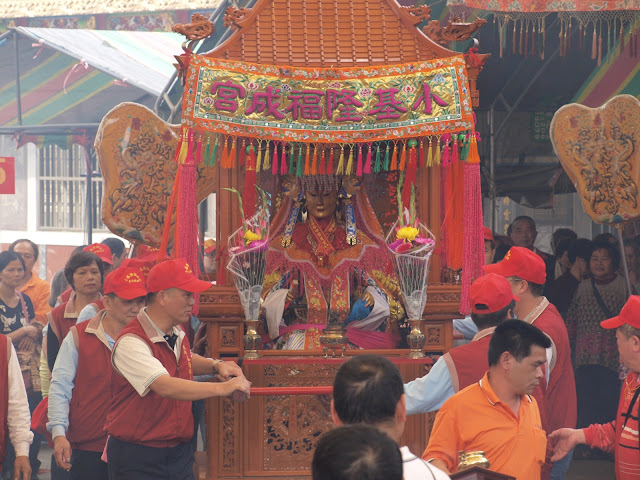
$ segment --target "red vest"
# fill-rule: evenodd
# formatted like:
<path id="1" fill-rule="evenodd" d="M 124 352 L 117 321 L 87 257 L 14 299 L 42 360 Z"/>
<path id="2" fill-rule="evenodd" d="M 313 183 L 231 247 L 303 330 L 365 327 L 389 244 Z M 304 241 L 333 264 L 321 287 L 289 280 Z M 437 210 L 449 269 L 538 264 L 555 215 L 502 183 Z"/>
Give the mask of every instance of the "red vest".
<path id="1" fill-rule="evenodd" d="M 68 301 L 51 310 L 47 315 L 49 323 L 49 326 L 58 339 L 60 345 L 68 333 L 71 327 L 75 325 L 77 321 L 77 317 L 65 317 L 65 312 L 68 302 Z M 97 300 L 97 301 L 90 303 L 95 306 L 99 311 L 104 309 L 104 305 L 102 300 Z"/>
<path id="2" fill-rule="evenodd" d="M 126 379 L 116 372 L 111 378 L 112 404 L 107 415 L 105 430 L 108 434 L 122 441 L 153 447 L 172 447 L 190 440 L 193 434 L 192 402 L 175 400 L 161 397 L 151 390 L 142 398 Z M 190 346 L 186 335 L 182 341 L 180 357 L 178 363 L 174 353 L 164 341 L 155 343 L 149 339 L 157 335 L 153 326 L 147 319 L 144 312 L 140 312 L 137 319 L 130 322 L 121 332 L 118 341 L 126 335 L 135 335 L 148 344 L 155 358 L 159 360 L 171 376 L 188 380 L 193 380 Z"/>
<path id="3" fill-rule="evenodd" d="M 106 415 L 111 402 L 111 378 L 113 370 L 111 364 L 111 351 L 106 340 L 102 341 L 96 334 L 101 322 L 104 311 L 100 312 L 90 320 L 74 326 L 71 330 L 78 353 L 78 364 L 73 392 L 69 406 L 69 426 L 66 436 L 73 448 L 87 451 L 102 452 L 105 445 L 107 436 L 104 430 Z"/>
<path id="4" fill-rule="evenodd" d="M 7 445 L 9 440 L 8 426 L 7 422 L 8 416 L 8 391 L 9 387 L 8 376 L 9 359 L 11 353 L 11 349 L 9 345 L 11 341 L 8 337 L 0 334 L 0 371 L 2 374 L 0 377 L 0 471 L 2 470 L 1 465 L 4 459 Z"/>
<path id="5" fill-rule="evenodd" d="M 575 428 L 577 420 L 577 407 L 575 381 L 571 361 L 571 351 L 565 323 L 554 305 L 549 304 L 536 320 L 532 323 L 549 336 L 554 344 L 556 353 L 556 360 L 551 372 L 546 393 L 546 414 L 548 425 L 548 432 L 554 431 L 560 428 Z"/>

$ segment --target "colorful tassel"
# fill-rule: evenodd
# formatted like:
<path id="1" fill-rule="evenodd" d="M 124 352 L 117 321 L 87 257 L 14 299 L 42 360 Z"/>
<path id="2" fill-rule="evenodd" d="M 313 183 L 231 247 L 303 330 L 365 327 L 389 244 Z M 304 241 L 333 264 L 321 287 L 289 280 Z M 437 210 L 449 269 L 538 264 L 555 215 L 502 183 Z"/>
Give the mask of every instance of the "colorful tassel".
<path id="1" fill-rule="evenodd" d="M 344 146 L 341 146 L 340 156 L 337 168 L 336 169 L 336 175 L 343 175 L 344 173 Z"/>
<path id="2" fill-rule="evenodd" d="M 271 171 L 272 169 L 272 175 L 274 175 L 274 176 L 278 174 L 278 164 L 277 160 L 278 160 L 277 150 L 278 144 L 274 142 L 274 148 L 272 166 Z"/>
<path id="3" fill-rule="evenodd" d="M 271 165 L 270 160 L 270 142 L 268 141 L 267 140 L 266 145 L 265 152 L 263 157 L 263 161 L 262 170 L 267 171 L 269 170 Z"/>
<path id="4" fill-rule="evenodd" d="M 381 166 L 381 161 L 380 144 L 377 144 L 375 161 L 374 170 L 373 168 L 374 173 L 379 173 L 381 169 L 382 165 Z"/>
<path id="5" fill-rule="evenodd" d="M 258 149 L 256 163 L 256 169 L 255 167 L 256 174 L 261 171 L 262 167 L 261 163 L 262 159 L 262 140 L 258 140 L 258 144 L 257 151 Z"/>
<path id="6" fill-rule="evenodd" d="M 298 154 L 297 165 L 296 176 L 298 177 L 302 177 L 304 173 L 304 166 L 302 158 L 302 152 L 303 146 L 301 145 L 300 144 Z"/>
<path id="7" fill-rule="evenodd" d="M 468 158 L 468 163 L 473 164 L 479 164 L 480 160 L 475 132 L 472 132 L 470 139 L 470 142 Z"/>
<path id="8" fill-rule="evenodd" d="M 402 198 L 403 205 L 409 205 L 410 203 L 412 186 L 414 186 L 417 174 L 417 148 L 416 150 L 417 140 L 411 139 L 407 142 L 409 145 L 409 150 L 408 155 L 403 152 L 403 155 L 408 157 L 406 168 Z"/>
<path id="9" fill-rule="evenodd" d="M 202 137 L 198 136 L 196 151 L 195 155 L 194 160 L 196 164 L 201 162 L 203 157 L 202 146 Z"/>
<path id="10" fill-rule="evenodd" d="M 426 161 L 427 167 L 429 167 L 433 166 L 433 161 L 432 144 L 432 140 L 430 136 L 429 139 L 428 149 L 427 156 L 427 163 Z"/>
<path id="11" fill-rule="evenodd" d="M 402 146 L 402 151 L 400 157 L 400 159 L 399 170 L 404 171 L 406 168 L 407 155 L 406 148 L 406 141 Z"/>
<path id="12" fill-rule="evenodd" d="M 186 158 L 180 163 L 186 163 L 195 164 L 193 155 L 194 139 L 194 134 L 195 133 L 191 132 L 189 134 L 187 147 L 187 151 Z"/>
<path id="13" fill-rule="evenodd" d="M 207 165 L 209 164 L 210 152 L 210 137 L 208 136 L 202 160 L 204 160 L 204 164 Z"/>
<path id="14" fill-rule="evenodd" d="M 186 160 L 188 147 L 188 131 L 185 127 L 183 130 L 181 138 L 177 149 L 176 150 L 176 154 L 173 160 L 177 162 L 175 163 L 182 164 Z"/>
<path id="15" fill-rule="evenodd" d="M 350 147 L 349 152 L 349 156 L 346 169 L 346 175 L 352 175 L 353 173 L 354 161 L 354 157 L 353 153 L 354 147 Z"/>
<path id="16" fill-rule="evenodd" d="M 308 144 L 306 147 L 305 159 L 304 168 L 304 175 L 306 176 L 310 175 L 310 147 Z"/>
<path id="17" fill-rule="evenodd" d="M 362 146 L 360 143 L 358 146 L 358 158 L 356 171 L 356 175 L 360 177 L 363 175 L 363 161 L 362 150 Z"/>
<path id="18" fill-rule="evenodd" d="M 451 150 L 451 163 L 456 163 L 460 160 L 459 159 L 458 140 L 456 135 L 454 133 L 453 138 L 453 144 Z"/>
<path id="19" fill-rule="evenodd" d="M 334 159 L 334 150 L 333 146 L 330 150 L 329 158 L 327 166 L 327 171 L 325 172 L 329 175 L 332 175 L 334 170 L 333 171 Z"/>
<path id="20" fill-rule="evenodd" d="M 237 157 L 236 152 L 236 143 L 237 143 L 236 139 L 232 139 L 231 142 L 231 146 L 229 155 L 228 159 L 230 168 L 235 168 L 236 166 Z"/>
<path id="21" fill-rule="evenodd" d="M 215 163 L 219 145 L 218 141 L 218 137 L 216 134 L 215 139 L 215 141 L 212 149 L 210 158 L 209 159 L 209 164 L 211 167 L 215 166 Z"/>
<path id="22" fill-rule="evenodd" d="M 441 165 L 441 154 L 440 139 L 438 136 L 435 143 L 434 161 L 435 165 Z"/>
<path id="23" fill-rule="evenodd" d="M 393 150 L 390 169 L 392 171 L 397 171 L 398 169 L 397 149 L 397 144 L 395 144 Z"/>
<path id="24" fill-rule="evenodd" d="M 323 147 L 321 154 L 320 162 L 319 165 L 318 172 L 320 175 L 324 175 L 326 173 L 325 160 L 325 150 Z"/>
<path id="25" fill-rule="evenodd" d="M 441 158 L 442 162 L 442 166 L 446 167 L 450 165 L 451 161 L 450 160 L 450 146 L 449 148 L 450 135 L 447 134 L 443 136 L 443 142 Z"/>
<path id="26" fill-rule="evenodd" d="M 251 218 L 255 212 L 255 198 L 256 190 L 255 186 L 256 180 L 256 172 L 255 168 L 256 162 L 256 155 L 253 145 L 249 145 L 247 148 L 248 154 L 248 158 L 245 164 L 245 173 L 242 203 L 243 211 L 245 218 Z"/>
<path id="27" fill-rule="evenodd" d="M 246 141 L 243 137 L 242 142 L 240 149 L 240 154 L 238 157 L 238 165 L 242 167 L 243 166 L 245 165 L 246 158 L 247 156 Z"/>
<path id="28" fill-rule="evenodd" d="M 317 145 L 314 149 L 311 164 L 311 174 L 313 175 L 317 175 L 318 171 L 318 162 L 317 149 Z"/>
<path id="29" fill-rule="evenodd" d="M 369 142 L 367 156 L 364 168 L 364 170 L 363 170 L 365 174 L 369 174 L 371 173 L 372 165 L 371 167 L 372 161 L 372 144 L 370 143 Z"/>
<path id="30" fill-rule="evenodd" d="M 290 145 L 289 160 L 289 172 L 294 173 L 294 145 L 292 144 Z"/>
<path id="31" fill-rule="evenodd" d="M 281 142 L 282 152 L 281 150 L 280 167 L 280 174 L 283 175 L 287 175 L 288 173 L 286 157 L 286 144 L 283 142 Z"/>
<path id="32" fill-rule="evenodd" d="M 385 171 L 389 171 L 390 167 L 390 160 L 389 143 L 385 144 L 385 150 L 384 169 Z"/>

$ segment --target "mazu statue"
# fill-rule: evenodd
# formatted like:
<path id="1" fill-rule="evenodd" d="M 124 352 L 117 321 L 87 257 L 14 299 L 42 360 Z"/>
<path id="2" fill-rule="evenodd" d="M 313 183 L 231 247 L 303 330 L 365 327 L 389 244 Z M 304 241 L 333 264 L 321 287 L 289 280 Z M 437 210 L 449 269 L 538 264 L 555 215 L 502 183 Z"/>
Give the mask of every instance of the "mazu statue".
<path id="1" fill-rule="evenodd" d="M 370 204 L 364 187 L 356 178 L 330 175 L 286 178 L 283 183 L 284 193 L 281 206 L 274 218 L 271 227 L 267 273 L 264 291 L 263 311 L 270 343 L 266 347 L 286 350 L 321 349 L 320 338 L 323 328 L 329 323 L 343 325 L 351 348 L 395 348 L 399 346 L 398 322 L 404 315 L 403 309 L 395 299 L 399 298 L 397 285 L 393 278 L 391 262 L 379 222 Z"/>

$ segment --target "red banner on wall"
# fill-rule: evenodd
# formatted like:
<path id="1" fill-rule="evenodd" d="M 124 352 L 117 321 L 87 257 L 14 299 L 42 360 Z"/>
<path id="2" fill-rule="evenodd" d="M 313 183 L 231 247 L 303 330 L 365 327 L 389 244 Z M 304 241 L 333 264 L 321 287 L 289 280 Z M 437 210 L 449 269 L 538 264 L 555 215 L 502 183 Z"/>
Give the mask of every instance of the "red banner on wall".
<path id="1" fill-rule="evenodd" d="M 0 194 L 15 194 L 15 174 L 14 157 L 0 157 Z"/>

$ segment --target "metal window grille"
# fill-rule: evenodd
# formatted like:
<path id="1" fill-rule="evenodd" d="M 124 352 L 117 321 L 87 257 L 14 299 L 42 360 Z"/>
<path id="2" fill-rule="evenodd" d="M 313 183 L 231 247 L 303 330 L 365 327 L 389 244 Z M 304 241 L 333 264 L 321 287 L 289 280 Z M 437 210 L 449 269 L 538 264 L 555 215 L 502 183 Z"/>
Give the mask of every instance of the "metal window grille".
<path id="1" fill-rule="evenodd" d="M 39 176 L 39 229 L 44 230 L 54 230 L 81 231 L 86 230 L 87 212 L 86 191 L 86 165 L 84 148 L 79 145 L 74 144 L 67 149 L 63 149 L 55 145 L 47 145 L 39 148 L 38 154 Z M 90 156 L 92 175 L 91 203 L 92 211 L 92 229 L 97 230 L 105 230 L 100 213 L 103 188 L 103 181 L 95 155 Z"/>

